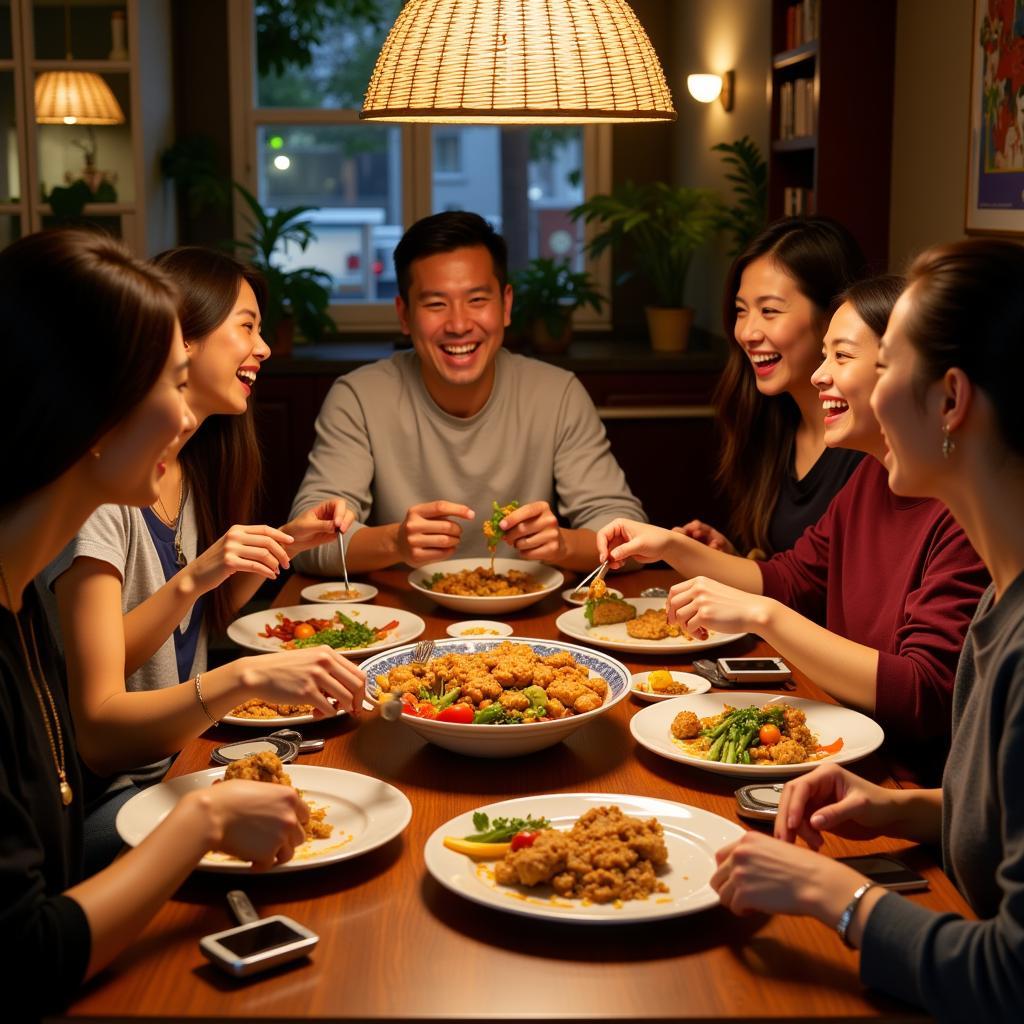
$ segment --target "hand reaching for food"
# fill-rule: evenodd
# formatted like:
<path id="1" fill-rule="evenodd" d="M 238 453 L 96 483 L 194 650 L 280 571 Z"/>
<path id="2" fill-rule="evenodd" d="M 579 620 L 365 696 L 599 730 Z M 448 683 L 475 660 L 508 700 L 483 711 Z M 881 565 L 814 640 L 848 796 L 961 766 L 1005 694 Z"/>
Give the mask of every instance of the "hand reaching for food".
<path id="1" fill-rule="evenodd" d="M 699 520 L 695 519 L 681 526 L 674 527 L 672 531 L 691 538 L 705 545 L 714 550 L 722 551 L 728 554 L 739 554 L 730 540 L 721 532 Z"/>
<path id="2" fill-rule="evenodd" d="M 602 528 L 597 533 L 598 556 L 601 561 L 608 560 L 612 569 L 618 569 L 631 558 L 640 563 L 647 563 L 660 560 L 663 556 L 667 540 L 671 538 L 671 532 L 652 525 L 622 518 L 617 518 Z"/>
<path id="3" fill-rule="evenodd" d="M 730 633 L 759 632 L 767 620 L 771 599 L 731 587 L 706 577 L 699 576 L 674 585 L 670 590 L 666 605 L 668 621 L 692 633 L 699 627 Z"/>
<path id="4" fill-rule="evenodd" d="M 504 541 L 515 548 L 522 559 L 559 563 L 566 559 L 569 550 L 563 532 L 554 513 L 546 501 L 536 501 L 518 507 L 506 515 L 498 525 L 504 532 Z"/>
<path id="5" fill-rule="evenodd" d="M 474 511 L 463 504 L 442 500 L 438 500 L 412 506 L 398 527 L 397 544 L 399 554 L 403 561 L 414 568 L 451 557 L 461 542 L 462 526 L 451 518 L 471 520 L 475 517 Z"/>
<path id="6" fill-rule="evenodd" d="M 286 524 L 282 529 L 294 539 L 289 549 L 292 555 L 326 543 L 335 543 L 338 533 L 344 534 L 354 522 L 354 514 L 342 498 L 331 498 L 312 508 L 308 509 Z"/>

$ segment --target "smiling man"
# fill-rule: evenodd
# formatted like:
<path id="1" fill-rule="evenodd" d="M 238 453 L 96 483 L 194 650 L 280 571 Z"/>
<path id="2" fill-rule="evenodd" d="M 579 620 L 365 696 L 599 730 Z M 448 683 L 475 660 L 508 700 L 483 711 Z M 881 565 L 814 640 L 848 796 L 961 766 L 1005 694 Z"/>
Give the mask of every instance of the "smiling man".
<path id="1" fill-rule="evenodd" d="M 501 349 L 512 306 L 505 241 L 478 215 L 465 212 L 446 212 L 422 219 L 406 232 L 393 254 L 400 293 L 395 301 L 401 330 L 411 338 L 413 348 L 338 378 L 325 400 L 316 424 L 317 438 L 293 509 L 297 512 L 321 503 L 324 495 L 342 495 L 357 514 L 348 534 L 348 567 L 361 572 L 404 562 L 414 567 L 453 557 L 484 557 L 487 549 L 482 527 L 495 502 L 521 504 L 502 520 L 507 555 L 575 569 L 592 569 L 597 557 L 595 530 L 617 516 L 644 517 L 613 455 L 596 409 L 572 373 Z M 300 569 L 326 575 L 338 574 L 342 565 L 335 545 L 324 545 L 295 560 Z"/>

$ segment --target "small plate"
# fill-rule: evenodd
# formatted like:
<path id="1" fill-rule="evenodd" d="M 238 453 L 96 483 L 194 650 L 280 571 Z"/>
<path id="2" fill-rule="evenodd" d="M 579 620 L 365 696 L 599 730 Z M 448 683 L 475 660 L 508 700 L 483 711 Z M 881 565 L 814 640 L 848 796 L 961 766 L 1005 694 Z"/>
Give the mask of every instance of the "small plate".
<path id="1" fill-rule="evenodd" d="M 640 688 L 647 685 L 650 672 L 642 672 L 631 675 L 631 694 L 639 700 L 647 702 L 657 702 L 672 699 L 679 696 L 686 696 L 690 694 L 664 694 Z M 702 677 L 693 673 L 674 671 L 669 671 L 673 681 L 687 686 L 692 694 L 707 693 L 711 688 L 710 682 Z"/>
<path id="2" fill-rule="evenodd" d="M 309 713 L 284 716 L 254 718 L 238 716 L 227 714 L 220 719 L 220 724 L 262 729 L 267 728 L 274 729 L 284 727 L 290 727 L 331 720 L 325 716 Z M 337 717 L 348 713 L 343 710 L 338 710 Z"/>
<path id="3" fill-rule="evenodd" d="M 512 635 L 513 629 L 510 625 L 494 620 L 468 620 L 451 624 L 445 629 L 449 636 L 457 638 L 485 637 L 496 636 L 502 637 Z"/>
<path id="4" fill-rule="evenodd" d="M 562 592 L 562 598 L 569 604 L 577 606 L 581 606 L 585 604 L 587 599 L 587 588 L 580 590 L 577 596 L 572 596 L 577 593 L 573 587 Z M 623 596 L 622 592 L 614 588 L 608 587 L 605 595 L 615 598 L 621 599 Z"/>
<path id="5" fill-rule="evenodd" d="M 350 581 L 350 589 L 356 592 L 354 597 L 343 598 L 328 596 L 333 592 L 343 592 L 345 588 L 344 581 L 330 581 L 307 586 L 301 590 L 301 596 L 303 600 L 314 603 L 330 603 L 334 604 L 358 602 L 367 602 L 376 597 L 379 592 L 378 588 L 363 582 Z"/>

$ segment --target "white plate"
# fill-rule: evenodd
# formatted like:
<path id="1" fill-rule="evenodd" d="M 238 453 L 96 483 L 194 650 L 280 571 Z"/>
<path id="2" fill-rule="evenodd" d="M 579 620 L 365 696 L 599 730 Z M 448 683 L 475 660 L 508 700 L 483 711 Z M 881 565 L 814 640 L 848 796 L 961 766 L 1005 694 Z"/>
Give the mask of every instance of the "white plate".
<path id="1" fill-rule="evenodd" d="M 581 606 L 585 604 L 587 599 L 587 588 L 584 588 L 578 592 L 573 588 L 562 591 L 562 598 L 568 603 L 577 606 Z M 622 592 L 609 586 L 606 590 L 606 595 L 615 598 L 623 598 Z"/>
<path id="2" fill-rule="evenodd" d="M 283 642 L 275 637 L 268 638 L 259 636 L 268 624 L 278 625 L 277 615 L 281 614 L 293 620 L 332 619 L 336 611 L 374 628 L 379 627 L 398 619 L 399 626 L 384 639 L 362 648 L 350 649 L 339 648 L 339 652 L 348 657 L 360 657 L 367 653 L 385 650 L 405 644 L 419 636 L 426 630 L 426 624 L 419 616 L 403 610 L 383 606 L 335 603 L 337 604 L 303 605 L 269 609 L 244 616 L 232 622 L 227 631 L 228 638 L 241 647 L 260 652 L 274 652 L 283 650 Z"/>
<path id="3" fill-rule="evenodd" d="M 579 793 L 523 797 L 477 808 L 492 816 L 546 816 L 556 828 L 568 830 L 578 817 L 593 807 L 616 805 L 626 814 L 643 818 L 656 817 L 662 824 L 669 855 L 668 864 L 659 878 L 668 886 L 669 892 L 652 894 L 647 900 L 623 902 L 619 908 L 611 904 L 583 904 L 580 900 L 549 899 L 550 888 L 501 887 L 493 881 L 492 866 L 483 861 L 482 871 L 468 856 L 447 849 L 442 843 L 446 836 L 464 837 L 474 832 L 472 811 L 455 817 L 436 830 L 425 843 L 424 857 L 427 870 L 442 886 L 467 899 L 491 908 L 527 916 L 600 925 L 643 922 L 693 913 L 719 904 L 719 899 L 708 883 L 716 868 L 715 851 L 743 836 L 743 828 L 711 812 L 666 800 L 638 796 L 600 793 L 586 794 Z"/>
<path id="4" fill-rule="evenodd" d="M 567 652 L 593 676 L 601 676 L 608 684 L 608 694 L 603 704 L 594 710 L 556 720 L 514 725 L 480 725 L 444 722 L 402 714 L 401 721 L 427 740 L 452 751 L 473 756 L 494 758 L 516 756 L 534 752 L 553 745 L 605 712 L 629 694 L 629 670 L 608 655 L 561 641 L 522 638 L 511 636 L 509 642 L 525 644 L 542 656 Z M 410 662 L 414 646 L 409 646 L 374 656 L 361 665 L 367 676 L 367 697 L 377 700 L 377 677 L 388 673 L 393 668 Z M 505 641 L 501 638 L 459 638 L 436 640 L 434 658 L 449 653 L 474 653 L 488 650 Z"/>
<path id="5" fill-rule="evenodd" d="M 494 620 L 468 620 L 451 624 L 445 629 L 449 636 L 457 638 L 467 637 L 466 638 L 494 636 L 503 637 L 509 636 L 513 633 L 513 629 L 510 625 Z"/>
<path id="6" fill-rule="evenodd" d="M 717 647 L 741 638 L 747 634 L 731 634 L 712 632 L 707 640 L 689 640 L 682 636 L 660 640 L 647 640 L 631 638 L 626 630 L 626 623 L 592 627 L 588 626 L 583 607 L 563 612 L 556 620 L 556 625 L 559 630 L 574 639 L 605 648 L 635 653 L 668 653 L 691 652 Z M 627 598 L 627 602 L 637 608 L 638 615 L 650 609 L 664 609 L 665 598 Z"/>
<path id="7" fill-rule="evenodd" d="M 494 563 L 495 572 L 499 574 L 508 573 L 511 568 L 533 575 L 542 585 L 542 589 L 524 595 L 483 597 L 459 596 L 434 592 L 426 585 L 435 573 L 454 573 L 479 567 L 490 568 L 490 559 L 485 556 L 476 558 L 465 558 L 436 562 L 412 571 L 407 578 L 413 588 L 442 606 L 457 611 L 480 615 L 497 615 L 519 610 L 539 601 L 559 588 L 565 581 L 561 572 L 540 562 L 506 558 L 495 558 Z"/>
<path id="8" fill-rule="evenodd" d="M 642 672 L 631 675 L 631 692 L 633 696 L 642 701 L 649 702 L 659 702 L 672 699 L 676 696 L 688 696 L 688 694 L 664 694 L 640 688 L 648 683 L 649 672 Z M 694 673 L 675 671 L 669 671 L 674 682 L 682 684 L 690 688 L 692 694 L 700 694 L 708 692 L 711 688 L 711 683 L 705 678 Z"/>
<path id="9" fill-rule="evenodd" d="M 330 581 L 307 586 L 300 591 L 302 599 L 309 602 L 337 604 L 369 601 L 376 597 L 379 592 L 378 588 L 366 583 L 354 581 L 350 581 L 349 589 L 356 591 L 356 596 L 342 599 L 319 596 L 326 592 L 337 591 L 343 591 L 345 587 L 344 581 Z"/>
<path id="10" fill-rule="evenodd" d="M 385 782 L 362 774 L 324 767 L 288 764 L 286 771 L 307 800 L 316 807 L 327 806 L 326 821 L 336 827 L 329 838 L 312 840 L 300 847 L 292 860 L 269 869 L 269 874 L 304 870 L 352 858 L 377 848 L 401 833 L 411 819 L 412 808 L 404 793 Z M 123 805 L 116 817 L 116 829 L 127 845 L 136 846 L 156 827 L 186 793 L 205 788 L 224 775 L 225 768 L 214 768 L 169 780 L 145 789 Z M 213 852 L 199 862 L 199 869 L 228 873 L 249 872 L 250 864 Z"/>
<path id="11" fill-rule="evenodd" d="M 877 749 L 884 740 L 884 732 L 874 720 L 849 708 L 786 695 L 775 697 L 765 693 L 733 692 L 680 696 L 641 710 L 630 720 L 630 731 L 638 743 L 655 753 L 670 759 L 718 774 L 763 778 L 784 778 L 806 773 L 823 763 L 849 763 L 865 757 Z M 822 745 L 828 745 L 841 737 L 845 743 L 838 753 L 819 760 L 792 765 L 737 765 L 714 762 L 689 754 L 673 740 L 670 731 L 672 721 L 679 712 L 689 710 L 701 718 L 719 714 L 727 704 L 733 707 L 761 707 L 770 702 L 787 704 L 804 711 L 808 726 Z"/>
<path id="12" fill-rule="evenodd" d="M 229 715 L 223 716 L 220 720 L 220 724 L 224 724 L 252 728 L 266 729 L 270 731 L 281 728 L 288 728 L 320 721 L 328 721 L 324 717 L 307 714 L 288 716 L 279 716 L 264 718 L 251 718 Z M 343 710 L 338 710 L 336 717 L 348 714 Z"/>

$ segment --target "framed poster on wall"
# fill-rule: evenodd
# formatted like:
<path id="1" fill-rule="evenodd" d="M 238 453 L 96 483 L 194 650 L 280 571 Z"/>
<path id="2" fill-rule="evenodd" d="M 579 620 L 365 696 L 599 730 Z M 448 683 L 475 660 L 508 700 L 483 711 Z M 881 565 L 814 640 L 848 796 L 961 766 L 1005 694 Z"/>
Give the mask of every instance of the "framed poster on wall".
<path id="1" fill-rule="evenodd" d="M 969 160 L 965 228 L 968 233 L 1024 235 L 1024 0 L 974 0 L 970 114 Z"/>

